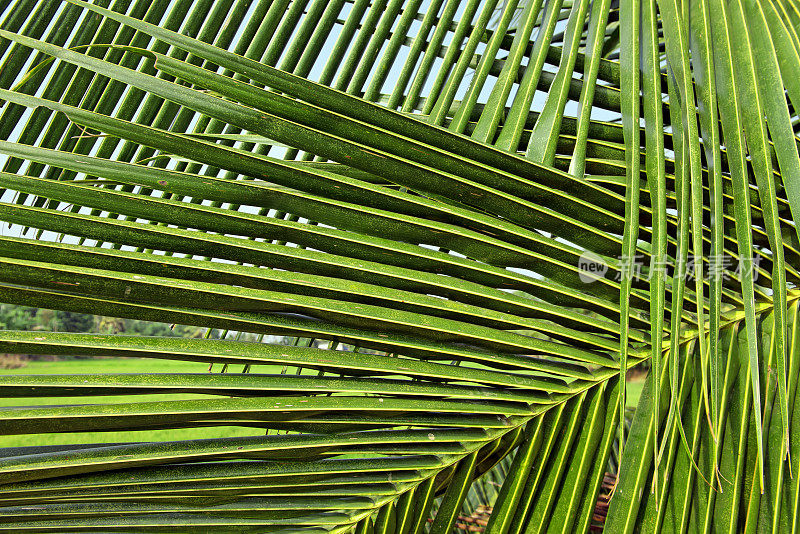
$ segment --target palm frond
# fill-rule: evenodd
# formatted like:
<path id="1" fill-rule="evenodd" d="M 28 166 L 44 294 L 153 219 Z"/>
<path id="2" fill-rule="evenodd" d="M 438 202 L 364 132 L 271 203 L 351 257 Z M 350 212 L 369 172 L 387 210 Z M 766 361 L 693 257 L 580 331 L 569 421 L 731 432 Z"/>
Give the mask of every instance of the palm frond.
<path id="1" fill-rule="evenodd" d="M 451 532 L 468 502 L 491 506 L 486 533 L 587 531 L 598 526 L 594 511 L 613 455 L 622 454 L 605 527 L 610 532 L 794 530 L 797 525 L 798 421 L 795 402 L 799 360 L 800 160 L 795 137 L 800 10 L 792 1 L 564 1 L 394 0 L 52 1 L 0 2 L 0 221 L 0 302 L 201 327 L 224 332 L 220 340 L 1 330 L 0 352 L 196 361 L 197 373 L 10 375 L 0 377 L 0 434 L 31 436 L 29 445 L 0 449 L 0 531 Z M 626 423 L 626 371 L 644 362 L 652 369 L 632 423 Z M 196 429 L 198 439 L 108 442 L 103 432 Z M 36 435 L 82 433 L 91 443 L 46 446 Z M 207 427 L 247 429 L 248 436 L 202 437 Z M 486 472 L 500 488 L 490 495 L 479 484 Z"/>

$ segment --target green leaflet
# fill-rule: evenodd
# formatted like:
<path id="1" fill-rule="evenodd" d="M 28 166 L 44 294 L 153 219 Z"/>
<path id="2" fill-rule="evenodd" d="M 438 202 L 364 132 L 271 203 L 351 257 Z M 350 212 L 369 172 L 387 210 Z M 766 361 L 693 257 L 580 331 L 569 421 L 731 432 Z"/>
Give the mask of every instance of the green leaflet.
<path id="1" fill-rule="evenodd" d="M 620 62 L 623 70 L 620 85 L 623 96 L 622 105 L 622 117 L 625 142 L 626 177 L 625 226 L 623 236 L 622 254 L 620 258 L 622 283 L 620 290 L 620 380 L 621 386 L 620 409 L 620 448 L 624 451 L 624 419 L 626 383 L 629 329 L 629 304 L 639 223 L 639 194 L 640 184 L 639 139 L 638 128 L 640 113 L 639 102 L 640 82 L 639 69 L 635 66 L 639 57 L 640 23 L 639 4 L 635 2 L 624 2 L 620 7 L 621 48 L 620 53 Z"/>

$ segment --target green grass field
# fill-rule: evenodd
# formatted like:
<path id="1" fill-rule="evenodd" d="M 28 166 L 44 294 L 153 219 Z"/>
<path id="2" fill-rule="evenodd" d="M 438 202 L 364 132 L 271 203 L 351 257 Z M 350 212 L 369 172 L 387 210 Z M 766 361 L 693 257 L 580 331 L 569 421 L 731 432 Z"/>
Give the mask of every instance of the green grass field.
<path id="1" fill-rule="evenodd" d="M 639 401 L 643 388 L 645 384 L 645 378 L 641 378 L 633 381 L 628 381 L 626 391 L 627 396 L 626 401 L 626 406 L 631 407 L 636 407 Z"/>
<path id="2" fill-rule="evenodd" d="M 99 436 L 94 433 L 64 433 L 0 436 L 0 447 L 55 445 L 106 442 L 149 441 L 163 441 L 240 436 L 263 435 L 265 430 L 242 427 L 209 427 L 166 430 L 134 431 L 118 431 L 106 432 Z M 208 373 L 208 365 L 203 363 L 178 361 L 128 358 L 113 359 L 92 359 L 49 362 L 35 361 L 22 368 L 10 370 L 1 370 L 0 374 L 89 374 L 122 373 Z M 4 407 L 86 403 L 88 399 L 30 397 L 32 398 L 0 398 L 0 410 Z M 136 400 L 140 402 L 171 400 L 183 400 L 209 398 L 209 396 L 188 394 L 135 395 Z M 635 407 L 638 402 L 645 380 L 638 380 L 627 383 L 627 405 Z M 133 396 L 92 396 L 92 402 L 99 403 L 132 402 Z M 279 373 L 281 368 L 273 366 L 254 366 L 250 372 Z M 232 366 L 228 372 L 241 372 L 241 366 Z"/>

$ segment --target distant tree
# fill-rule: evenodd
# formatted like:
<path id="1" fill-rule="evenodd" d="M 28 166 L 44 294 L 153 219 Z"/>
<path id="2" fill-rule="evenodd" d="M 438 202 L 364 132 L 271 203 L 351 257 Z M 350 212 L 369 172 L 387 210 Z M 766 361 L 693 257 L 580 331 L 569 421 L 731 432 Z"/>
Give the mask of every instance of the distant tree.
<path id="1" fill-rule="evenodd" d="M 96 323 L 96 331 L 99 333 L 110 334 L 114 334 L 126 331 L 125 323 L 123 319 L 119 318 L 104 316 L 97 316 L 95 321 Z"/>
<path id="2" fill-rule="evenodd" d="M 36 315 L 36 319 L 37 325 L 32 329 L 41 330 L 55 330 L 56 325 L 55 322 L 55 311 L 49 309 L 39 308 Z"/>
<path id="3" fill-rule="evenodd" d="M 77 333 L 93 332 L 95 323 L 93 315 L 63 311 L 55 311 L 55 318 L 58 331 Z"/>
<path id="4" fill-rule="evenodd" d="M 19 306 L 4 304 L 0 304 L 0 330 L 29 330 L 34 326 L 37 309 Z"/>

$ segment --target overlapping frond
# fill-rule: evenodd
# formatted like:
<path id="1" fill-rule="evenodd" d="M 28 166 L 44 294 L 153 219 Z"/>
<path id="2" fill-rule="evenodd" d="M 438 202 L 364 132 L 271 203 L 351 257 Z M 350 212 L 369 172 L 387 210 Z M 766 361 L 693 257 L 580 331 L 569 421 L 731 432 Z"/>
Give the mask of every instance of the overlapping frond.
<path id="1" fill-rule="evenodd" d="M 797 418 L 800 180 L 796 127 L 799 10 L 792 1 L 621 1 L 367 0 L 23 1 L 0 6 L 0 154 L 6 155 L 0 175 L 0 302 L 202 327 L 223 333 L 220 340 L 0 331 L 0 352 L 181 360 L 198 363 L 194 374 L 11 375 L 0 377 L 0 396 L 16 401 L 0 413 L 0 434 L 88 433 L 96 442 L 61 446 L 31 445 L 1 450 L 0 531 L 450 532 L 476 478 L 514 454 L 485 530 L 493 533 L 589 530 L 612 450 L 623 451 L 606 527 L 611 532 L 701 529 L 794 529 L 800 512 L 793 473 L 800 473 Z M 250 428 L 249 436 L 107 443 L 102 432 L 212 427 Z M 647 361 L 652 371 L 628 433 L 624 419 L 626 370 Z"/>

